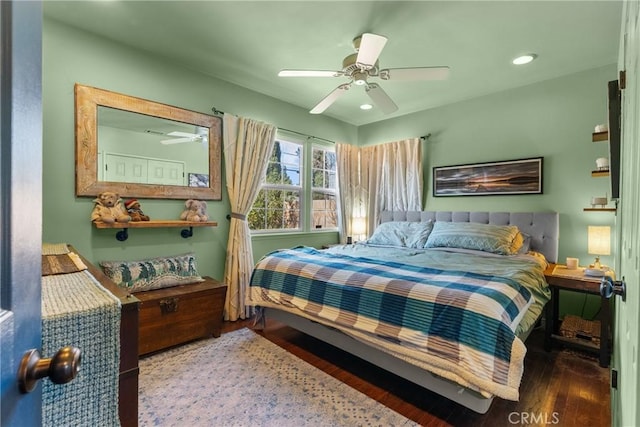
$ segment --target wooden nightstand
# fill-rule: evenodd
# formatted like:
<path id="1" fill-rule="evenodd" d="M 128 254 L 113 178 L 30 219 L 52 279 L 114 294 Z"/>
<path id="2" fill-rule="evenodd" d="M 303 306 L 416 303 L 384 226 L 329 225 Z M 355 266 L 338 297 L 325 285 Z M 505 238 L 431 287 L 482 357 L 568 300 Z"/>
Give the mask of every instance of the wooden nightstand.
<path id="1" fill-rule="evenodd" d="M 568 270 L 562 265 L 551 264 L 545 272 L 545 277 L 552 291 L 551 301 L 547 304 L 546 310 L 545 341 L 544 346 L 546 351 L 550 352 L 553 342 L 559 342 L 564 345 L 598 353 L 600 366 L 608 368 L 610 359 L 610 335 L 609 330 L 611 315 L 609 300 L 600 295 L 600 286 L 601 278 L 584 276 L 582 270 Z M 601 297 L 601 307 L 598 317 L 600 324 L 600 341 L 599 345 L 585 339 L 560 336 L 559 307 L 559 300 L 560 290 L 598 295 Z"/>

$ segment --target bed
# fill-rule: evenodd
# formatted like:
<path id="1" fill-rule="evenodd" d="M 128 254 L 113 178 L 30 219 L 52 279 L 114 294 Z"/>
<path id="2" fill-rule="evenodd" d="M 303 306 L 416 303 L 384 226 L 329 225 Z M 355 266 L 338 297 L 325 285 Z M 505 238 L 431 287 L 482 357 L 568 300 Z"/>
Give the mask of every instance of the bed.
<path id="1" fill-rule="evenodd" d="M 541 315 L 550 294 L 543 275 L 547 262 L 557 262 L 559 219 L 556 212 L 486 212 L 418 211 L 412 212 L 383 212 L 381 224 L 367 241 L 353 245 L 337 245 L 325 250 L 303 247 L 279 250 L 267 255 L 257 263 L 252 275 L 246 303 L 257 307 L 260 319 L 272 318 L 345 350 L 479 413 L 486 413 L 495 397 L 518 401 L 526 351 L 524 342 Z"/>

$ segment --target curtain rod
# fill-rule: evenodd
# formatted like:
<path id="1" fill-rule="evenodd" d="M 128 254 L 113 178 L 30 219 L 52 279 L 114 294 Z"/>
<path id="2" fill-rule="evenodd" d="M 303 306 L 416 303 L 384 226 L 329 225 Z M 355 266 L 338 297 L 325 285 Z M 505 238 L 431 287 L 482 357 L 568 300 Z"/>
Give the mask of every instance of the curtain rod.
<path id="1" fill-rule="evenodd" d="M 320 140 L 334 144 L 337 142 L 330 140 L 310 135 L 300 132 L 283 128 L 277 128 L 279 129 L 288 132 L 314 139 Z M 212 107 L 212 112 L 216 115 L 224 115 L 223 111 L 219 110 L 215 107 Z M 424 141 L 428 141 L 431 136 L 431 132 L 427 134 L 419 137 L 419 139 Z"/>
<path id="2" fill-rule="evenodd" d="M 308 138 L 312 138 L 318 140 L 324 141 L 330 143 L 334 144 L 337 142 L 323 138 L 310 135 L 300 132 L 292 130 L 279 127 L 278 128 L 278 129 L 284 131 L 292 133 L 303 136 Z M 224 111 L 219 110 L 215 107 L 211 107 L 213 108 L 211 109 L 215 115 L 224 115 Z"/>

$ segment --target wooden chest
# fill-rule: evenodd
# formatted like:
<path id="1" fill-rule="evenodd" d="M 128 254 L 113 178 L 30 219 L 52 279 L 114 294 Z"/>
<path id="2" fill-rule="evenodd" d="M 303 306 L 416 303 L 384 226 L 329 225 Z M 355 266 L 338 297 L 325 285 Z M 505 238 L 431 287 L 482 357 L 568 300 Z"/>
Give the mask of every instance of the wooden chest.
<path id="1" fill-rule="evenodd" d="M 204 277 L 204 282 L 136 293 L 134 294 L 140 301 L 138 354 L 142 355 L 161 350 L 196 339 L 210 336 L 219 337 L 221 332 L 225 299 L 227 286 L 209 277 Z"/>

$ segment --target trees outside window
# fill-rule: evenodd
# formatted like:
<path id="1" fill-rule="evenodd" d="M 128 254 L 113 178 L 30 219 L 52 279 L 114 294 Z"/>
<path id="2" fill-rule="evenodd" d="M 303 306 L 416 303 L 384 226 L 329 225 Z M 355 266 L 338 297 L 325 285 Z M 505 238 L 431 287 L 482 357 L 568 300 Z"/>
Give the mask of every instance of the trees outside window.
<path id="1" fill-rule="evenodd" d="M 248 222 L 251 230 L 264 232 L 287 231 L 304 231 L 337 229 L 337 200 L 336 163 L 335 152 L 324 147 L 277 139 L 270 159 L 260 192 L 248 216 Z M 306 155 L 311 155 L 310 167 L 304 168 Z M 306 213 L 305 206 L 309 207 Z M 308 176 L 304 175 L 308 170 Z"/>

